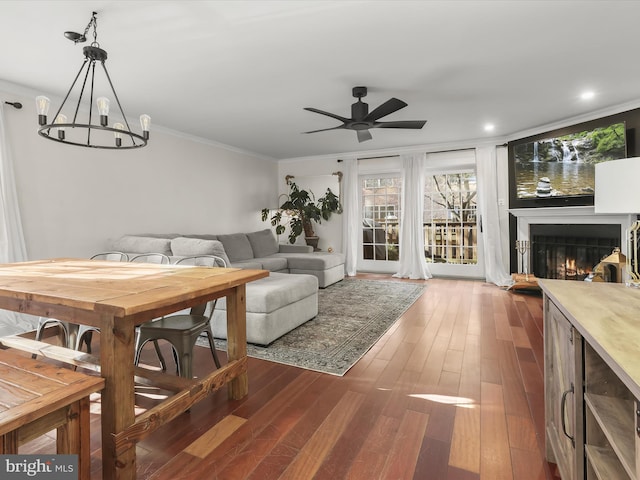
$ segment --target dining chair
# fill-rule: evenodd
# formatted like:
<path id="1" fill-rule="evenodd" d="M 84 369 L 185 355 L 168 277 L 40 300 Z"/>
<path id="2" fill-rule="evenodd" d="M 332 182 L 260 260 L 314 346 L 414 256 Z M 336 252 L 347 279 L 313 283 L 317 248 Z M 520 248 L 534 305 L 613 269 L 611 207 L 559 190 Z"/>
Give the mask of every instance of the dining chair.
<path id="1" fill-rule="evenodd" d="M 157 320 L 147 322 L 139 326 L 136 340 L 134 364 L 138 365 L 141 352 L 145 344 L 149 341 L 165 340 L 171 344 L 173 356 L 176 363 L 177 374 L 185 378 L 192 379 L 193 350 L 197 340 L 201 334 L 205 334 L 208 339 L 210 348 L 216 368 L 220 368 L 220 362 L 215 347 L 213 333 L 211 327 L 211 320 L 217 299 L 192 308 L 189 314 L 177 314 L 163 317 Z M 177 261 L 175 265 L 184 265 L 214 267 L 226 267 L 226 263 L 222 258 L 212 255 L 185 256 Z M 166 365 L 161 358 L 162 371 L 166 370 Z"/>
<path id="2" fill-rule="evenodd" d="M 79 351 L 81 351 L 83 342 L 86 345 L 87 353 L 91 353 L 91 346 L 92 334 L 94 331 L 99 333 L 99 328 L 97 327 L 79 324 L 77 328 L 77 332 L 74 345 L 69 347 Z M 90 260 L 98 260 L 122 262 L 129 262 L 129 255 L 123 252 L 117 251 L 109 251 L 96 254 L 90 257 Z"/>
<path id="3" fill-rule="evenodd" d="M 63 344 L 68 348 L 80 350 L 79 336 L 80 332 L 83 328 L 83 326 L 60 320 L 54 318 L 44 317 L 40 317 L 38 323 L 35 336 L 35 340 L 41 341 L 45 327 L 52 325 L 58 325 L 59 331 L 62 335 L 63 339 Z M 122 261 L 128 261 L 129 257 L 126 253 L 115 251 L 110 251 L 93 255 L 90 259 L 95 260 Z M 90 340 L 87 344 L 88 352 L 91 353 L 90 348 Z M 35 353 L 32 358 L 36 357 Z"/>
<path id="4" fill-rule="evenodd" d="M 170 264 L 170 259 L 167 255 L 160 253 L 144 253 L 133 256 L 128 260 L 131 262 L 143 263 L 166 264 Z"/>
<path id="5" fill-rule="evenodd" d="M 106 252 L 96 254 L 89 258 L 92 260 L 99 260 L 112 261 L 125 262 L 129 261 L 129 256 L 125 253 L 117 251 L 112 251 Z"/>

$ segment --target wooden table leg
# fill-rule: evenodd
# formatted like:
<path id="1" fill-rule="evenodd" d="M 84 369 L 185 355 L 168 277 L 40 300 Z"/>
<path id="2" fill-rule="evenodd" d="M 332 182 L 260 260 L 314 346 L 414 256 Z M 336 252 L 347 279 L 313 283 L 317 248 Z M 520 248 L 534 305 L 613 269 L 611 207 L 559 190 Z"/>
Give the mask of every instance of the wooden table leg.
<path id="1" fill-rule="evenodd" d="M 62 454 L 78 454 L 78 474 L 81 479 L 90 478 L 90 398 L 87 396 L 68 406 L 67 421 L 64 425 L 57 428 L 57 434 L 56 438 L 57 446 L 57 453 Z"/>
<path id="2" fill-rule="evenodd" d="M 246 286 L 243 284 L 234 288 L 230 294 L 226 298 L 227 324 L 227 352 L 229 361 L 240 359 L 247 356 L 246 335 Z M 246 371 L 232 380 L 228 385 L 228 397 L 231 399 L 240 399 L 247 395 L 248 391 L 248 378 Z"/>
<path id="3" fill-rule="evenodd" d="M 18 454 L 18 431 L 17 429 L 0 436 L 0 454 Z"/>
<path id="4" fill-rule="evenodd" d="M 134 354 L 134 324 L 123 319 L 106 318 L 102 323 L 100 334 L 100 350 L 101 374 L 105 379 L 105 387 L 102 393 L 101 403 L 102 447 L 102 457 L 103 479 L 107 480 L 135 480 L 136 473 L 135 445 L 129 448 L 118 455 L 115 448 L 115 441 L 112 433 L 118 433 L 135 422 L 135 411 L 134 368 L 133 364 Z"/>

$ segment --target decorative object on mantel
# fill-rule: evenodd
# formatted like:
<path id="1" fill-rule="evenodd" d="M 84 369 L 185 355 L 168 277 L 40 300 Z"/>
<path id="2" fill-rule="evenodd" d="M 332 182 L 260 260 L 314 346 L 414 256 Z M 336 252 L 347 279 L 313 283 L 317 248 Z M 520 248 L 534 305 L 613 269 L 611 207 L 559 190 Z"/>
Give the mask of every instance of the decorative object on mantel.
<path id="1" fill-rule="evenodd" d="M 276 234 L 280 235 L 285 232 L 286 228 L 284 224 L 288 224 L 290 229 L 288 237 L 290 243 L 294 244 L 299 236 L 304 232 L 306 243 L 317 249 L 318 240 L 313 227 L 313 222 L 321 223 L 322 219 L 329 220 L 332 213 L 341 213 L 342 208 L 338 197 L 328 188 L 323 196 L 316 199 L 313 192 L 301 189 L 287 177 L 287 182 L 290 189 L 289 194 L 282 194 L 279 198 L 286 197 L 274 214 L 269 208 L 262 209 L 261 214 L 262 221 L 269 221 L 276 229 Z"/>
<path id="2" fill-rule="evenodd" d="M 51 102 L 45 95 L 36 97 L 39 127 L 38 133 L 45 138 L 65 144 L 107 149 L 128 149 L 146 146 L 149 138 L 150 117 L 145 114 L 140 116 L 142 135 L 132 132 L 105 65 L 108 53 L 101 48 L 97 40 L 97 12 L 93 12 L 92 16 L 83 34 L 68 31 L 63 34 L 75 44 L 86 41 L 90 28 L 93 27 L 93 43 L 83 48 L 84 60 L 72 84 L 53 118 L 53 123 L 48 123 L 47 117 Z M 110 100 L 105 96 L 98 96 L 95 92 L 108 92 L 109 88 L 119 110 L 120 118 L 109 126 L 109 110 Z M 77 104 L 69 107 L 67 113 L 62 112 L 66 102 L 82 75 L 82 80 L 79 90 Z M 95 75 L 96 62 L 101 63 L 105 76 L 106 82 Z M 86 123 L 78 122 L 78 116 L 81 109 L 88 109 Z M 95 107 L 98 111 L 99 123 L 91 124 Z M 85 90 L 89 90 L 88 104 L 83 106 L 82 101 Z M 123 144 L 123 139 L 130 139 L 130 143 Z M 97 96 L 95 105 L 93 96 Z M 83 137 L 86 131 L 86 142 Z M 81 75 L 86 66 L 86 72 Z"/>

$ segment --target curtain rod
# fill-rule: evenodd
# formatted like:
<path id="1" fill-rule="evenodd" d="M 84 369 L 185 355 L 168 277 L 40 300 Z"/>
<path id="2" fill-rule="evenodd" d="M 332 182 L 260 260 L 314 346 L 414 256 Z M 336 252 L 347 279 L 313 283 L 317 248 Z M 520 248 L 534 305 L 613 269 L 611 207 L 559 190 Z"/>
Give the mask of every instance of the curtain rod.
<path id="1" fill-rule="evenodd" d="M 444 153 L 464 151 L 475 150 L 475 147 L 465 147 L 467 148 L 450 149 L 446 150 L 434 151 L 428 151 L 422 152 L 427 154 Z M 358 160 L 363 160 L 383 158 L 392 158 L 401 156 L 401 154 L 395 154 L 393 155 L 386 155 L 367 157 L 362 157 L 356 159 Z M 337 160 L 340 161 L 342 160 Z"/>
<path id="2" fill-rule="evenodd" d="M 19 102 L 13 102 L 5 101 L 4 103 L 12 106 L 17 109 L 21 109 L 22 108 L 22 104 Z"/>

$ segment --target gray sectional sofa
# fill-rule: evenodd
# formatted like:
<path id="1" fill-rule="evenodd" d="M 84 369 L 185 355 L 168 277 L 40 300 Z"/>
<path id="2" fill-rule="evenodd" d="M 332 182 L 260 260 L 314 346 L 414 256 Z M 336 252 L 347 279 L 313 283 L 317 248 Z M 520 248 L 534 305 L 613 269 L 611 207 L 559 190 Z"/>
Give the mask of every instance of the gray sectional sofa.
<path id="1" fill-rule="evenodd" d="M 192 235 L 166 234 L 126 235 L 108 245 L 108 249 L 133 254 L 154 252 L 169 255 L 174 261 L 181 257 L 192 255 L 215 255 L 223 258 L 229 267 L 270 270 L 270 276 L 250 283 L 246 285 L 247 342 L 263 345 L 267 345 L 294 328 L 316 316 L 318 312 L 318 287 L 323 288 L 344 279 L 344 255 L 336 253 L 314 252 L 311 246 L 278 244 L 271 230 L 265 229 L 257 232 L 216 235 Z M 226 339 L 226 299 L 221 299 L 217 304 L 212 321 L 214 337 Z"/>
<path id="2" fill-rule="evenodd" d="M 127 253 L 163 253 L 172 257 L 208 254 L 216 255 L 224 258 L 228 266 L 249 269 L 261 269 L 283 273 L 308 274 L 317 276 L 320 289 L 344 279 L 344 254 L 338 253 L 314 252 L 312 246 L 279 244 L 270 228 L 255 232 L 217 235 L 205 234 L 156 234 L 126 235 L 112 242 L 107 248 Z"/>

